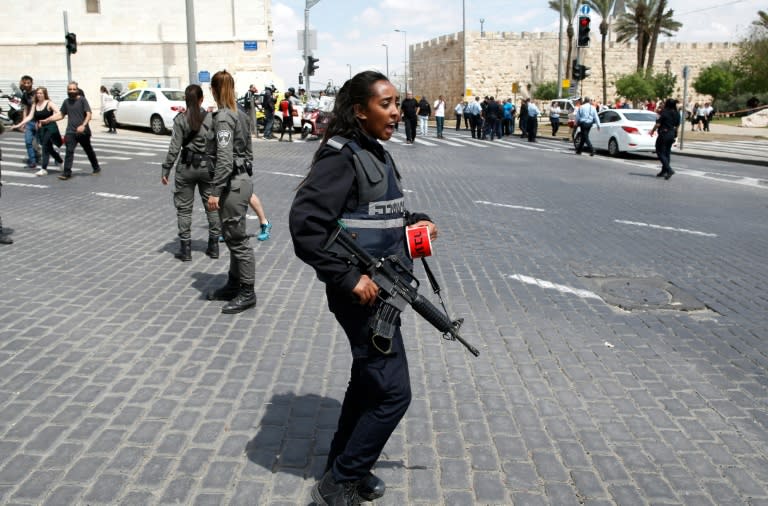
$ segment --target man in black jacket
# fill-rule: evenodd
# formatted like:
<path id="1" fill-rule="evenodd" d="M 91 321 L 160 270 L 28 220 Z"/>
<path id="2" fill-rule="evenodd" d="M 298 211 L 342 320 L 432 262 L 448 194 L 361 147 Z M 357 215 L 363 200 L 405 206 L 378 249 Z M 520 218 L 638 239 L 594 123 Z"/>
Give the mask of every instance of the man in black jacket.
<path id="1" fill-rule="evenodd" d="M 401 113 L 405 125 L 406 135 L 406 143 L 413 144 L 416 136 L 416 128 L 417 116 L 419 109 L 418 104 L 414 98 L 412 92 L 408 92 L 406 98 L 401 105 Z"/>

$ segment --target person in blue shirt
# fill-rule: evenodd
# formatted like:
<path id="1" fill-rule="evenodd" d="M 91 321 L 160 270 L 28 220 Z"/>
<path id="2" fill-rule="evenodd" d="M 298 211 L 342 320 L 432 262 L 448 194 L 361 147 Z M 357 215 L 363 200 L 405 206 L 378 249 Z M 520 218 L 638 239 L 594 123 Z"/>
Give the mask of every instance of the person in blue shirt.
<path id="1" fill-rule="evenodd" d="M 527 123 L 526 122 L 527 128 L 528 142 L 536 142 L 536 139 L 538 127 L 538 118 L 540 114 L 540 111 L 534 102 L 529 99 L 526 99 L 528 116 Z"/>
<path id="2" fill-rule="evenodd" d="M 580 155 L 584 149 L 585 145 L 589 148 L 590 156 L 594 156 L 594 149 L 589 139 L 589 133 L 593 125 L 596 125 L 599 131 L 601 126 L 595 107 L 591 103 L 590 97 L 584 97 L 581 105 L 578 109 L 576 116 L 576 123 L 580 130 L 581 136 L 575 153 Z"/>

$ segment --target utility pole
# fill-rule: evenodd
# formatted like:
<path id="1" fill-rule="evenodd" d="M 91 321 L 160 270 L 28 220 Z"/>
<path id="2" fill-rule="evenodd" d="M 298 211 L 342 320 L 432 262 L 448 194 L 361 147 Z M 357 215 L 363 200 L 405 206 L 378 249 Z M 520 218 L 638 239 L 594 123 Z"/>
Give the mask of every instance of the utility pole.
<path id="1" fill-rule="evenodd" d="M 194 0 L 186 0 L 186 13 L 187 35 L 187 42 L 189 81 L 190 84 L 198 84 L 198 76 L 196 52 L 196 37 L 195 28 L 194 5 Z"/>
<path id="2" fill-rule="evenodd" d="M 304 50 L 303 55 L 305 67 L 304 74 L 306 81 L 306 90 L 311 98 L 310 76 L 313 70 L 308 68 L 314 64 L 309 62 L 309 58 L 312 54 L 310 46 L 309 17 L 309 12 L 310 8 L 317 4 L 321 0 L 306 0 L 305 6 L 304 17 L 305 26 L 304 27 Z"/>
<path id="3" fill-rule="evenodd" d="M 467 42 L 466 19 L 466 0 L 462 0 L 462 22 L 463 44 L 463 87 L 461 95 L 464 97 L 466 96 L 467 84 Z"/>
<path id="4" fill-rule="evenodd" d="M 72 80 L 71 59 L 71 55 L 69 50 L 67 48 L 66 53 L 67 77 L 67 83 L 71 82 Z M 69 32 L 68 27 L 68 13 L 65 9 L 63 12 L 64 32 L 66 37 Z"/>
<path id="5" fill-rule="evenodd" d="M 558 59 L 557 68 L 558 78 L 558 98 L 562 98 L 563 85 L 562 72 L 562 63 L 563 41 L 563 27 L 564 5 L 564 0 L 560 0 L 560 8 L 558 46 Z"/>

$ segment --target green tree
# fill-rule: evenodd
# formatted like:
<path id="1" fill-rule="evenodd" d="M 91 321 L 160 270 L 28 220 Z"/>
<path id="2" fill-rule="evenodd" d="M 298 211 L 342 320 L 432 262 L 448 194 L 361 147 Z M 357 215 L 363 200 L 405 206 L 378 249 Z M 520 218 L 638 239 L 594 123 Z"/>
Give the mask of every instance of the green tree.
<path id="1" fill-rule="evenodd" d="M 747 37 L 739 45 L 739 53 L 737 59 L 739 78 L 737 85 L 738 91 L 745 92 L 759 93 L 768 91 L 768 14 L 763 11 L 758 11 L 758 20 L 752 22 L 752 27 Z"/>
<path id="2" fill-rule="evenodd" d="M 655 95 L 647 98 L 658 98 L 663 99 L 671 97 L 674 95 L 677 78 L 675 74 L 664 72 L 666 73 L 658 73 L 653 76 L 651 80 Z"/>
<path id="3" fill-rule="evenodd" d="M 682 27 L 682 23 L 673 20 L 674 10 L 666 10 L 666 0 L 626 0 L 627 12 L 618 17 L 614 26 L 617 36 L 617 42 L 637 41 L 637 63 L 636 68 L 638 72 L 645 70 L 649 73 L 652 69 L 656 43 L 659 35 L 671 36 Z M 651 54 L 647 66 L 645 60 L 653 40 L 654 54 Z"/>
<path id="4" fill-rule="evenodd" d="M 693 83 L 693 88 L 699 93 L 713 96 L 713 103 L 719 98 L 727 96 L 733 93 L 736 80 L 736 76 L 726 61 L 720 63 L 716 63 L 702 70 L 699 75 Z"/>
<path id="5" fill-rule="evenodd" d="M 576 9 L 578 0 L 562 0 L 563 4 L 563 16 L 567 23 L 567 28 L 566 32 L 568 45 L 566 65 L 566 79 L 570 79 L 571 67 L 571 61 L 573 46 L 573 41 L 575 34 L 573 23 L 574 16 Z M 554 10 L 560 13 L 560 4 L 561 0 L 549 0 L 549 7 Z"/>
<path id="6" fill-rule="evenodd" d="M 557 81 L 549 81 L 542 83 L 538 84 L 534 92 L 534 98 L 545 101 L 552 100 L 558 97 L 558 85 Z"/>
<path id="7" fill-rule="evenodd" d="M 639 71 L 632 74 L 625 75 L 618 78 L 615 84 L 617 94 L 625 97 L 633 103 L 638 101 L 645 100 L 654 95 L 655 91 L 653 84 L 647 79 L 643 71 Z"/>
<path id="8" fill-rule="evenodd" d="M 606 63 L 606 46 L 609 27 L 608 21 L 610 18 L 612 9 L 614 4 L 614 0 L 585 0 L 588 5 L 601 17 L 601 22 L 599 26 L 599 30 L 601 35 L 601 65 L 602 87 L 603 95 L 602 99 L 604 104 L 607 103 L 607 86 Z"/>
<path id="9" fill-rule="evenodd" d="M 753 21 L 753 24 L 759 27 L 761 27 L 765 29 L 768 29 L 768 14 L 764 11 L 760 10 L 759 12 L 758 10 L 758 20 Z"/>

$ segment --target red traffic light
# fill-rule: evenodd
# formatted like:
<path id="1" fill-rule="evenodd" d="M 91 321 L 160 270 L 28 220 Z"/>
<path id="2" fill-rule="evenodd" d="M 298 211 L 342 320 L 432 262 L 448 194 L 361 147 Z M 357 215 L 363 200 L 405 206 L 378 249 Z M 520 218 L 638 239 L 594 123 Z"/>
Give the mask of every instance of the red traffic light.
<path id="1" fill-rule="evenodd" d="M 581 26 L 585 27 L 589 25 L 590 23 L 590 18 L 588 17 L 580 17 L 579 21 Z"/>

